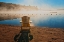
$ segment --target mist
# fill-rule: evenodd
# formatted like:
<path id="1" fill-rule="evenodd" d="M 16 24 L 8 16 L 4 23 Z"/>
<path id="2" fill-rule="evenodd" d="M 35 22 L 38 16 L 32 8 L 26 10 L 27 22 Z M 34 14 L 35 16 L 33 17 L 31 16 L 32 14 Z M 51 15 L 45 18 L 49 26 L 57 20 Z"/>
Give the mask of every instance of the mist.
<path id="1" fill-rule="evenodd" d="M 10 9 L 9 10 L 7 8 L 3 8 L 3 10 L 2 11 L 0 11 L 0 14 L 2 14 L 3 15 L 3 18 L 2 19 L 5 20 L 8 19 L 8 14 L 10 17 L 9 17 L 10 20 L 11 18 L 14 19 L 14 18 L 20 18 L 24 16 L 27 16 L 31 18 L 30 20 L 32 21 L 32 24 L 31 24 L 32 26 L 44 26 L 44 27 L 50 27 L 50 26 L 53 27 L 57 25 L 57 26 L 64 27 L 61 24 L 64 23 L 63 21 L 64 19 L 63 18 L 64 18 L 64 10 L 59 10 L 51 6 L 49 4 L 45 4 L 45 3 L 41 4 L 41 6 L 39 6 L 38 4 L 35 4 L 33 3 L 35 0 L 29 0 L 28 2 L 27 0 L 24 0 L 24 2 L 23 3 L 25 3 L 25 5 L 27 5 L 30 4 L 30 6 L 22 6 L 17 8 L 15 7 L 16 9 Z M 7 18 L 4 19 L 6 13 Z M 18 22 L 20 21 L 18 20 L 17 23 L 19 24 Z M 32 4 L 32 8 L 30 8 Z M 37 5 L 37 7 L 35 7 Z M 28 7 L 27 9 L 26 7 Z M 29 10 L 29 8 L 31 9 Z M 18 8 L 20 8 L 18 9 Z M 34 9 L 36 9 L 34 10 Z M 0 16 L 1 17 L 1 15 Z M 58 24 L 58 23 L 60 23 Z M 25 2 L 26 2 L 26 3 Z M 19 9 L 20 9 L 20 10 Z M 21 19 L 20 19 L 21 20 Z M 63 25 L 64 25 L 64 24 Z"/>

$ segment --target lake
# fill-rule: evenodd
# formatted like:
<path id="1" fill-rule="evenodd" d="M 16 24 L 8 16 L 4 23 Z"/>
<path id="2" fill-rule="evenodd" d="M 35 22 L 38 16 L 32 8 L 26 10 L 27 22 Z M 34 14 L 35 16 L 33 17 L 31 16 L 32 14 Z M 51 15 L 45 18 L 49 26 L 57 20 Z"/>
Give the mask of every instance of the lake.
<path id="1" fill-rule="evenodd" d="M 35 26 L 42 27 L 46 27 L 59 28 L 64 28 L 64 14 L 59 14 L 61 15 L 57 14 L 59 15 L 48 15 L 44 14 L 46 15 L 40 16 L 31 17 L 31 19 L 30 19 L 34 25 Z M 8 20 L 0 21 L 0 24 L 3 24 L 14 25 L 20 26 L 21 25 L 20 22 L 21 19 L 19 17 L 18 19 Z"/>

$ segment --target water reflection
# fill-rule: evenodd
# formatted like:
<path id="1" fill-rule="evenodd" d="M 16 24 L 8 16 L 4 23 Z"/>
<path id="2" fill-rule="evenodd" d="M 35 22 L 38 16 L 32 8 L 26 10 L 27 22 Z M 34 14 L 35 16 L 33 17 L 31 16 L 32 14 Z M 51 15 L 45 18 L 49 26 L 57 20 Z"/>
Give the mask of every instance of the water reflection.
<path id="1" fill-rule="evenodd" d="M 32 17 L 31 18 L 32 21 L 35 26 L 46 27 L 59 28 L 64 28 L 64 16 L 62 15 L 55 15 L 49 16 L 51 15 L 48 15 L 44 16 Z M 19 18 L 20 19 L 16 19 L 10 20 L 0 21 L 0 24 L 4 24 L 15 25 L 19 25 L 20 26 L 21 25 L 20 22 L 21 19 Z"/>

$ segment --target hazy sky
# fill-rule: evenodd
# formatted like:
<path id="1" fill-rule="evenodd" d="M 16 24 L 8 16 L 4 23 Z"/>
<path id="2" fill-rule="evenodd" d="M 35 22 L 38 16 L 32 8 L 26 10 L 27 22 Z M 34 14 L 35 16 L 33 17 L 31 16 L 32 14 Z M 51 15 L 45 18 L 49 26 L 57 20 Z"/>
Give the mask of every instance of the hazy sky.
<path id="1" fill-rule="evenodd" d="M 34 5 L 39 6 L 45 8 L 43 7 L 50 8 L 64 8 L 64 0 L 0 0 L 0 2 L 3 2 L 12 3 L 24 5 Z"/>

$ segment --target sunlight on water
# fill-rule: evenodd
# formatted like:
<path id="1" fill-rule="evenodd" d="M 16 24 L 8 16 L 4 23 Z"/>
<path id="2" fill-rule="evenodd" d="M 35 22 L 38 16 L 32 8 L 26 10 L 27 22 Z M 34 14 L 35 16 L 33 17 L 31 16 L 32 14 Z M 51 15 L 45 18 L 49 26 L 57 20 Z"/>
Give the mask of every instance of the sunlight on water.
<path id="1" fill-rule="evenodd" d="M 59 15 L 60 14 L 54 15 L 50 15 L 44 14 L 46 15 L 40 16 L 31 17 L 32 25 L 43 27 L 47 27 L 60 28 L 64 28 L 64 15 L 63 14 Z M 20 26 L 21 25 L 20 22 L 21 19 L 19 18 L 20 19 L 16 19 L 10 20 L 0 21 L 0 24 L 4 24 L 15 25 L 19 25 Z"/>

